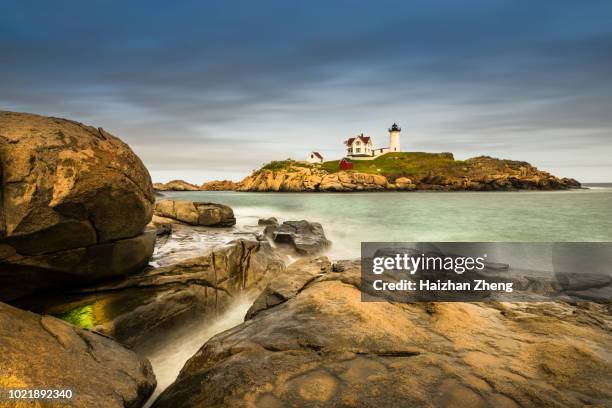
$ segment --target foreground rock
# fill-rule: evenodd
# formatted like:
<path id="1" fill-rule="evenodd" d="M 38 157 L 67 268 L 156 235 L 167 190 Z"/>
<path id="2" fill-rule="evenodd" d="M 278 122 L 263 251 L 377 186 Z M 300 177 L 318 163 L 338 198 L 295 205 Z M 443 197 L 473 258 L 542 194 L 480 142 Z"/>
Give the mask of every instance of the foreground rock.
<path id="1" fill-rule="evenodd" d="M 295 161 L 273 162 L 256 171 L 237 184 L 236 191 L 279 191 L 290 192 L 313 191 L 368 191 L 397 190 L 401 191 L 422 190 L 449 191 L 508 191 L 525 189 L 532 190 L 558 190 L 574 188 L 580 188 L 580 183 L 573 179 L 556 177 L 547 172 L 538 169 L 525 162 L 498 159 L 483 156 L 457 162 L 451 153 L 407 153 L 389 153 L 374 161 L 356 163 L 361 170 L 337 171 L 337 165 L 324 169 L 320 166 Z M 384 160 L 383 169 L 377 168 L 377 160 Z"/>
<path id="2" fill-rule="evenodd" d="M 0 388 L 39 389 L 58 389 L 67 388 L 73 391 L 74 398 L 65 406 L 78 407 L 139 407 L 145 402 L 155 387 L 156 381 L 149 362 L 107 338 L 72 326 L 54 317 L 37 315 L 0 303 L 0 372 Z"/>
<path id="3" fill-rule="evenodd" d="M 134 272 L 145 265 L 153 250 L 154 239 L 142 231 L 151 219 L 154 195 L 149 174 L 141 161 L 126 144 L 102 129 L 88 126 L 70 120 L 20 113 L 0 112 L 0 300 L 10 300 L 41 288 L 58 285 L 92 282 L 109 276 Z"/>
<path id="4" fill-rule="evenodd" d="M 195 318 L 214 317 L 223 310 L 236 295 L 262 290 L 266 283 L 284 269 L 284 264 L 275 254 L 268 243 L 248 240 L 237 240 L 200 257 L 194 258 L 169 266 L 148 270 L 143 273 L 105 284 L 71 290 L 44 296 L 39 295 L 23 299 L 18 306 L 39 312 L 58 316 L 80 326 L 91 329 L 112 337 L 127 345 L 136 346 L 154 334 L 171 331 L 174 327 Z"/>
<path id="5" fill-rule="evenodd" d="M 184 201 L 164 200 L 156 203 L 154 212 L 156 216 L 173 219 L 179 221 L 192 225 L 203 226 L 226 227 L 235 225 L 236 221 L 233 211 L 230 207 L 224 205 L 213 203 Z"/>
<path id="6" fill-rule="evenodd" d="M 267 224 L 263 234 L 277 244 L 282 245 L 288 245 L 300 255 L 315 255 L 321 253 L 332 244 L 326 237 L 320 223 L 313 222 L 309 222 L 305 220 L 297 221 L 286 221 L 279 225 L 275 223 L 276 219 L 263 220 Z M 259 224 L 262 225 L 262 220 L 259 220 Z"/>
<path id="7" fill-rule="evenodd" d="M 349 262 L 333 269 L 325 258 L 312 261 L 298 261 L 279 279 L 272 282 L 256 301 L 243 324 L 215 336 L 186 363 L 176 382 L 163 393 L 153 406 L 160 407 L 330 406 L 406 406 L 423 407 L 440 406 L 501 407 L 536 406 L 559 407 L 608 406 L 612 403 L 612 355 L 610 351 L 612 319 L 606 305 L 587 303 L 418 303 L 360 302 L 358 264 Z"/>
<path id="8" fill-rule="evenodd" d="M 173 180 L 167 183 L 154 183 L 153 186 L 156 191 L 199 191 L 200 187 L 182 180 Z"/>

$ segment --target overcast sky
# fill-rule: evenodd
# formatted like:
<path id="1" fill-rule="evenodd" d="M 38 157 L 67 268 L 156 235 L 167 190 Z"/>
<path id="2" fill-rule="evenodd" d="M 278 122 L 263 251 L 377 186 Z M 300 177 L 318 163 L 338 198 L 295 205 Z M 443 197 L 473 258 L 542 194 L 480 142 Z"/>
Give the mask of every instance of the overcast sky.
<path id="1" fill-rule="evenodd" d="M 302 159 L 313 149 L 330 159 L 342 156 L 344 139 L 361 132 L 372 136 L 377 146 L 388 145 L 387 128 L 395 121 L 402 126 L 402 149 L 413 151 L 450 151 L 461 159 L 483 154 L 527 161 L 560 176 L 574 177 L 582 181 L 612 181 L 612 1 L 521 1 L 517 0 L 449 1 L 347 1 L 332 0 L 316 1 L 151 1 L 52 1 L 2 0 L 0 15 L 0 109 L 66 117 L 102 127 L 129 143 L 144 161 L 156 182 L 177 178 L 199 183 L 212 179 L 240 179 L 266 161 L 290 157 Z"/>

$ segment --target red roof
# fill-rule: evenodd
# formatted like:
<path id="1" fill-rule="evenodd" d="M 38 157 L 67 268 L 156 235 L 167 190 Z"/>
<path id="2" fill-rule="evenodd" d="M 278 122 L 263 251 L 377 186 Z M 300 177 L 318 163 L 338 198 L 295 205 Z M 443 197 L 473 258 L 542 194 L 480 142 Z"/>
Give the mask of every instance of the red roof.
<path id="1" fill-rule="evenodd" d="M 320 159 L 322 160 L 323 159 L 322 155 L 318 152 L 313 152 L 313 156 L 314 155 Z"/>
<path id="2" fill-rule="evenodd" d="M 359 136 L 354 137 L 350 138 L 347 140 L 345 142 L 346 145 L 352 145 L 353 141 L 357 138 L 361 140 L 364 144 L 366 144 L 370 141 L 370 137 L 368 136 L 359 135 Z"/>

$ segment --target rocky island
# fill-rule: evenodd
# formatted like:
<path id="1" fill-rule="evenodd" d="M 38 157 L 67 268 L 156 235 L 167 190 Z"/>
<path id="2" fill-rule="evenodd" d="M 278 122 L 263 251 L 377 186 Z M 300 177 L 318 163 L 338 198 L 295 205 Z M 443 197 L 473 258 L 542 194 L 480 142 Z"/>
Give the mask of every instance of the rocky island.
<path id="1" fill-rule="evenodd" d="M 451 153 L 391 152 L 370 161 L 353 161 L 351 170 L 341 170 L 338 161 L 324 162 L 320 164 L 293 160 L 273 161 L 263 166 L 239 182 L 235 183 L 227 181 L 205 183 L 201 188 L 183 181 L 174 181 L 164 184 L 155 183 L 155 188 L 160 191 L 233 190 L 237 191 L 282 192 L 311 192 L 394 191 L 505 191 L 528 190 L 561 190 L 581 188 L 581 184 L 573 178 L 559 178 L 547 172 L 540 170 L 526 162 L 499 159 L 483 156 L 463 160 L 455 160 Z"/>

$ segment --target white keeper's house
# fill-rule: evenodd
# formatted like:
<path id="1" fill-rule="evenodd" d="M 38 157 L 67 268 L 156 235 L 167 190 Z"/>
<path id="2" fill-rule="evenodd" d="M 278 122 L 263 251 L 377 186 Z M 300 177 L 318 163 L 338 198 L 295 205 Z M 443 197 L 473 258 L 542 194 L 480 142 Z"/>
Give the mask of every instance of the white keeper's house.
<path id="1" fill-rule="evenodd" d="M 389 147 L 375 148 L 373 144 L 370 136 L 359 135 L 350 138 L 344 142 L 347 149 L 347 157 L 353 160 L 371 160 L 383 154 L 390 152 L 400 152 L 400 138 L 401 128 L 395 123 L 388 129 L 389 135 Z"/>

